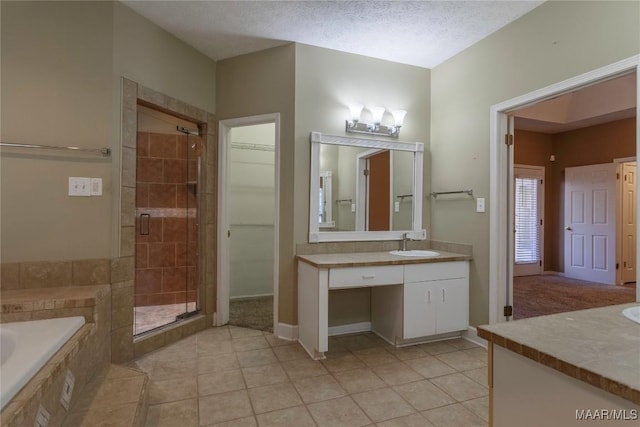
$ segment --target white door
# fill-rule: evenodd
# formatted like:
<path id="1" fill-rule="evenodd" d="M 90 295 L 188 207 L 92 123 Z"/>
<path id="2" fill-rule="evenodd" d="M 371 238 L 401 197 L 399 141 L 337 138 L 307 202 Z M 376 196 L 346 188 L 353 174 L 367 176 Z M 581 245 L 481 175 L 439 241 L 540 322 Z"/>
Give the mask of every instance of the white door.
<path id="1" fill-rule="evenodd" d="M 611 284 L 615 284 L 615 271 L 616 193 L 616 164 L 605 164 L 565 168 L 564 216 L 564 270 L 567 277 L 583 280 Z"/>
<path id="2" fill-rule="evenodd" d="M 537 275 L 542 274 L 543 236 L 544 189 L 543 185 L 544 167 L 518 165 L 514 167 L 515 198 L 514 205 L 514 263 L 513 276 Z"/>
<path id="3" fill-rule="evenodd" d="M 622 186 L 621 209 L 621 254 L 620 258 L 621 282 L 624 283 L 636 282 L 636 274 L 635 270 L 636 266 L 636 204 L 635 197 L 636 175 L 636 162 L 622 163 L 621 186 Z"/>

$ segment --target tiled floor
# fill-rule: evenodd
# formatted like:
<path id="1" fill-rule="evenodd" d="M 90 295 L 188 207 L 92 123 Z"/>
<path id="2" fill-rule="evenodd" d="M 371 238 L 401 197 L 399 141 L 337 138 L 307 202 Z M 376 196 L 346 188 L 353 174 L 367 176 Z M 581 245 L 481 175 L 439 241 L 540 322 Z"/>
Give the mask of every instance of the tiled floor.
<path id="1" fill-rule="evenodd" d="M 404 426 L 471 427 L 488 425 L 487 350 L 461 339 L 395 349 L 371 333 L 330 338 L 330 349 L 326 360 L 313 362 L 298 344 L 276 339 L 269 333 L 232 326 L 206 330 L 134 361 L 131 365 L 148 373 L 150 377 L 149 409 L 145 426 L 275 426 L 279 427 Z"/>

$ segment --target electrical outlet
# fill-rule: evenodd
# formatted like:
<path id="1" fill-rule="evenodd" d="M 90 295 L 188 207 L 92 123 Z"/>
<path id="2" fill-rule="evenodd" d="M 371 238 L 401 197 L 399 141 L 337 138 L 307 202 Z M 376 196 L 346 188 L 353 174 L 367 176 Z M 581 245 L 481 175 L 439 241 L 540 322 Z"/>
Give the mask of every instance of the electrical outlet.
<path id="1" fill-rule="evenodd" d="M 356 212 L 356 204 L 351 204 L 351 212 Z"/>
<path id="2" fill-rule="evenodd" d="M 396 201 L 395 203 L 394 201 L 394 212 L 398 213 L 400 210 L 400 202 Z"/>
<path id="3" fill-rule="evenodd" d="M 77 177 L 69 177 L 69 181 L 68 196 L 91 196 L 91 178 Z"/>
<path id="4" fill-rule="evenodd" d="M 91 178 L 91 196 L 101 196 L 102 194 L 102 179 L 100 178 Z"/>
<path id="5" fill-rule="evenodd" d="M 61 405 L 68 411 L 70 406 L 71 398 L 75 384 L 75 380 L 74 376 L 70 370 L 68 369 L 66 373 L 65 381 L 64 382 L 60 400 Z"/>
<path id="6" fill-rule="evenodd" d="M 34 425 L 34 427 L 47 427 L 50 419 L 50 413 L 40 404 L 36 417 Z"/>
<path id="7" fill-rule="evenodd" d="M 483 198 L 477 198 L 476 212 L 479 213 L 484 213 L 485 211 L 485 199 Z"/>

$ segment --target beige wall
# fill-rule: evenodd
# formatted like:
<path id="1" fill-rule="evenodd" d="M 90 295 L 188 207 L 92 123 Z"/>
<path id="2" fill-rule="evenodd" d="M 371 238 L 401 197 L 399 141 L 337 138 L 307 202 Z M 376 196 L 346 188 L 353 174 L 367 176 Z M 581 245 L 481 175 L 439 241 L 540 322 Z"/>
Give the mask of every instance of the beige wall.
<path id="1" fill-rule="evenodd" d="M 528 14 L 447 61 L 432 70 L 431 126 L 432 186 L 438 189 L 473 188 L 475 197 L 485 197 L 489 206 L 490 152 L 489 129 L 489 112 L 491 106 L 542 87 L 640 53 L 640 2 L 546 2 Z M 432 206 L 432 234 L 435 239 L 471 243 L 474 249 L 471 267 L 470 300 L 470 323 L 475 326 L 489 321 L 489 212 L 482 214 L 475 213 L 474 203 L 438 203 Z"/>
<path id="2" fill-rule="evenodd" d="M 112 5 L 108 3 L 8 2 L 1 2 L 2 77 L 1 82 L 2 113 L 1 117 L 2 141 L 88 148 L 111 147 L 115 132 L 111 117 L 113 103 L 111 87 L 112 79 Z M 5 262 L 109 257 L 111 244 L 112 199 L 111 159 L 29 150 L 3 149 L 1 159 L 1 260 Z M 104 195 L 100 197 L 67 197 L 69 176 L 102 178 Z"/>
<path id="3" fill-rule="evenodd" d="M 46 2 L 2 2 L 2 83 L 2 114 L 1 119 L 2 141 L 55 145 L 74 145 L 86 148 L 112 147 L 114 152 L 110 159 L 64 155 L 22 150 L 3 150 L 1 162 L 1 257 L 3 262 L 83 259 L 112 257 L 118 254 L 120 139 L 120 77 L 124 75 L 160 92 L 168 94 L 211 112 L 215 112 L 215 62 L 206 57 L 119 3 L 105 2 Z M 103 179 L 103 197 L 67 197 L 68 176 L 99 177 Z"/>
<path id="4" fill-rule="evenodd" d="M 294 257 L 295 251 L 292 224 L 294 220 L 293 201 L 294 171 L 294 149 L 293 145 L 294 115 L 294 87 L 295 47 L 291 44 L 217 62 L 216 86 L 217 90 L 217 116 L 219 120 L 252 116 L 271 113 L 280 113 L 280 202 L 279 211 L 280 217 L 279 246 L 279 322 L 289 324 L 296 324 L 296 297 L 294 284 Z"/>
<path id="5" fill-rule="evenodd" d="M 404 109 L 408 111 L 399 139 L 403 141 L 417 141 L 425 143 L 425 153 L 424 194 L 431 192 L 429 176 L 430 90 L 430 70 L 301 44 L 296 44 L 295 123 L 295 185 L 293 195 L 295 216 L 294 223 L 296 244 L 308 243 L 310 150 L 309 133 L 315 131 L 345 136 L 344 122 L 350 115 L 348 105 L 352 103 L 384 106 L 387 110 Z M 330 326 L 365 321 L 369 320 L 369 293 L 367 289 L 330 294 Z M 423 225 L 429 230 L 429 217 L 428 200 L 422 196 L 424 203 Z"/>

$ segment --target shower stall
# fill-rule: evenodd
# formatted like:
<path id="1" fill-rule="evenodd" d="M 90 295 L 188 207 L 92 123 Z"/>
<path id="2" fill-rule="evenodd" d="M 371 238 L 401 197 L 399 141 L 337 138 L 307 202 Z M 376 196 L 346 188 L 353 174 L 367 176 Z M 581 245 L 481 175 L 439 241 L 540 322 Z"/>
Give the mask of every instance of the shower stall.
<path id="1" fill-rule="evenodd" d="M 177 322 L 194 314 L 200 309 L 199 232 L 200 176 L 202 153 L 204 146 L 197 125 L 143 106 L 138 106 L 138 118 L 136 180 L 136 231 L 135 246 L 134 336 Z"/>

